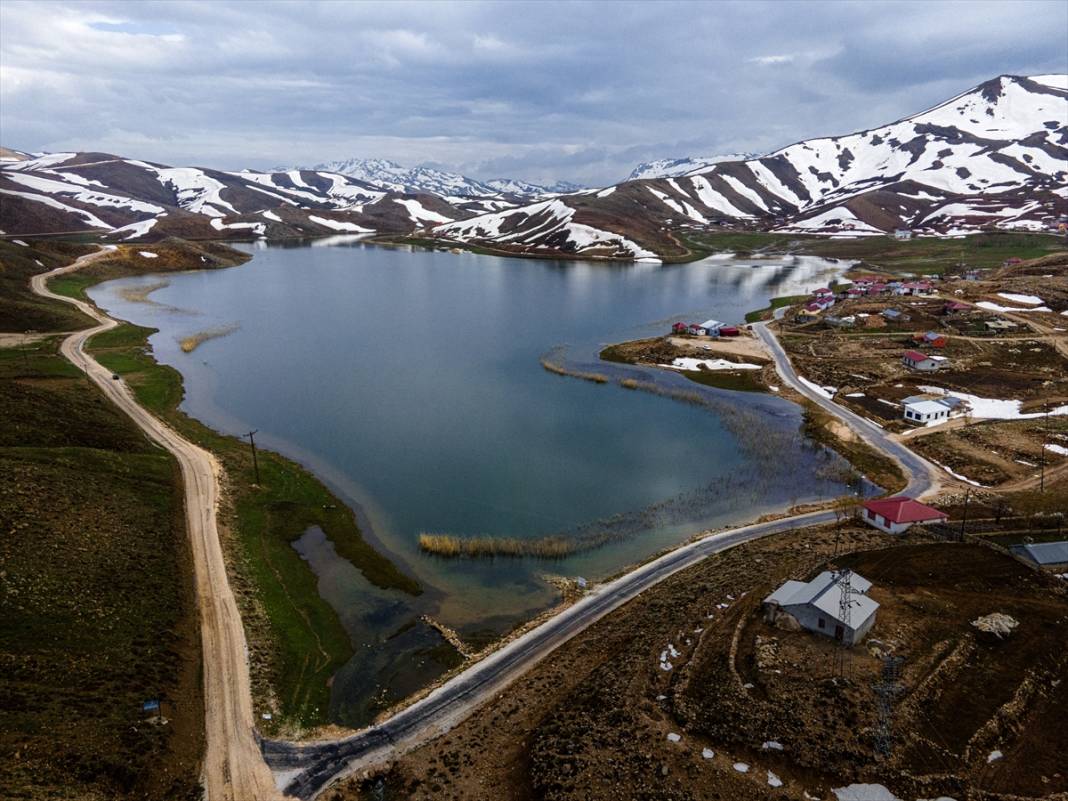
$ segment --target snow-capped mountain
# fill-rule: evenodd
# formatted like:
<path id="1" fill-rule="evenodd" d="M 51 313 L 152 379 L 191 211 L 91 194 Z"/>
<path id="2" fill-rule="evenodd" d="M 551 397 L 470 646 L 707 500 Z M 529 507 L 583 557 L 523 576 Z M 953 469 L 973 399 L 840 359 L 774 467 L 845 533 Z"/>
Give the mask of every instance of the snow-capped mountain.
<path id="1" fill-rule="evenodd" d="M 740 224 L 785 232 L 839 235 L 880 235 L 902 226 L 922 235 L 957 235 L 989 228 L 1048 231 L 1068 208 L 1068 75 L 1046 75 L 1030 77 L 1000 76 L 921 113 L 875 129 L 842 136 L 806 140 L 758 158 L 722 161 L 690 170 L 680 176 L 626 181 L 615 186 L 558 198 L 570 211 L 554 208 L 553 223 L 547 222 L 545 204 L 537 203 L 439 226 L 435 231 L 444 237 L 528 253 L 568 252 L 577 255 L 601 255 L 601 244 L 611 235 L 631 243 L 633 256 L 650 252 L 672 259 L 688 255 L 670 229 Z M 601 234 L 592 244 L 581 228 L 596 228 Z"/>
<path id="2" fill-rule="evenodd" d="M 689 157 L 673 159 L 663 159 L 640 163 L 625 180 L 625 181 L 648 179 L 676 177 L 692 173 L 721 162 L 738 161 L 743 161 L 755 158 L 757 154 L 749 153 L 741 153 L 702 157 Z"/>
<path id="3" fill-rule="evenodd" d="M 224 171 L 189 167 L 173 167 L 100 153 L 32 154 L 31 158 L 0 163 L 0 229 L 8 235 L 96 231 L 121 239 L 156 239 L 171 235 L 200 238 L 277 237 L 337 233 L 408 232 L 512 205 L 506 201 L 461 199 L 453 204 L 434 194 L 390 191 L 345 175 L 324 171 L 289 170 L 284 172 Z"/>
<path id="4" fill-rule="evenodd" d="M 550 186 L 544 186 L 521 180 L 505 178 L 481 181 L 459 174 L 426 167 L 406 167 L 392 161 L 380 159 L 353 159 L 319 164 L 311 169 L 345 175 L 370 185 L 390 191 L 410 193 L 432 193 L 448 198 L 494 197 L 533 198 L 575 191 L 583 187 L 567 182 L 559 182 Z"/>
<path id="5" fill-rule="evenodd" d="M 924 112 L 869 131 L 803 141 L 757 158 L 662 162 L 656 171 L 686 169 L 679 175 L 629 180 L 608 188 L 558 192 L 571 186 L 540 187 L 520 181 L 479 181 L 427 168 L 408 169 L 386 161 L 354 161 L 329 165 L 332 169 L 233 172 L 156 164 L 103 153 L 28 154 L 10 149 L 0 152 L 0 232 L 10 236 L 94 231 L 117 239 L 156 239 L 171 235 L 199 238 L 293 237 L 338 233 L 434 233 L 446 241 L 479 243 L 528 255 L 676 259 L 689 255 L 676 232 L 686 228 L 750 227 L 784 232 L 846 236 L 877 235 L 904 226 L 921 235 L 957 235 L 989 228 L 1047 231 L 1068 208 L 1068 75 L 1045 75 L 1032 77 L 1000 76 Z"/>
<path id="6" fill-rule="evenodd" d="M 537 184 L 517 179 L 505 179 L 490 179 L 484 183 L 499 192 L 506 195 L 539 197 L 550 195 L 567 194 L 580 191 L 586 188 L 582 185 L 566 181 L 558 181 L 552 184 L 544 185 Z"/>

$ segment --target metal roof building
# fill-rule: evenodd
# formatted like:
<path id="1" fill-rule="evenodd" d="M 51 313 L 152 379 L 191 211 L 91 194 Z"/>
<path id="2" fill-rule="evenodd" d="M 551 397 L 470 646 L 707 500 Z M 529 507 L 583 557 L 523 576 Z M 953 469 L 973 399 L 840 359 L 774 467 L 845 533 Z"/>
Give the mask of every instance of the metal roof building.
<path id="1" fill-rule="evenodd" d="M 1054 569 L 1063 567 L 1068 569 L 1068 541 L 1058 541 L 1058 542 L 1023 544 L 1012 546 L 1009 550 L 1014 554 L 1042 567 Z"/>
<path id="2" fill-rule="evenodd" d="M 842 609 L 843 581 L 839 573 L 824 571 L 809 582 L 789 580 L 764 599 L 763 603 L 769 619 L 773 619 L 781 611 L 790 615 L 805 629 L 831 637 L 851 645 L 861 641 L 873 625 L 879 604 L 866 594 L 871 587 L 871 581 L 849 570 L 849 623 L 842 619 Z"/>

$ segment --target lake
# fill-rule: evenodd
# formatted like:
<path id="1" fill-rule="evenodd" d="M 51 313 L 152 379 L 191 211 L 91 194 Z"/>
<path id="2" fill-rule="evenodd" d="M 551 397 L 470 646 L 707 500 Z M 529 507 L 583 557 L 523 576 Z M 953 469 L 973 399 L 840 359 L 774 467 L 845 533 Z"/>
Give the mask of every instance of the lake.
<path id="1" fill-rule="evenodd" d="M 746 259 L 719 256 L 685 265 L 540 261 L 367 245 L 345 236 L 294 245 L 247 245 L 254 259 L 237 268 L 174 274 L 144 302 L 123 297 L 123 290 L 160 282 L 160 275 L 110 281 L 89 291 L 96 303 L 118 318 L 161 329 L 150 339 L 157 359 L 180 370 L 185 382 L 184 412 L 223 432 L 238 435 L 257 428 L 257 442 L 307 465 L 357 510 L 369 540 L 428 589 L 420 598 L 373 588 L 352 565 L 339 558 L 322 532 L 313 529 L 295 545 L 319 577 L 320 594 L 337 610 L 357 653 L 333 680 L 331 716 L 338 723 L 360 726 L 381 705 L 428 683 L 452 661 L 435 629 L 411 622 L 426 613 L 478 643 L 488 641 L 557 602 L 559 595 L 545 574 L 598 580 L 709 527 L 745 521 L 790 504 L 839 495 L 844 487 L 825 468 L 839 459 L 798 437 L 799 407 L 771 395 L 708 389 L 666 371 L 597 362 L 603 345 L 665 333 L 673 320 L 741 322 L 746 311 L 765 305 L 768 298 L 823 286 L 848 265 L 813 257 Z M 519 537 L 587 537 L 611 531 L 609 544 L 561 559 L 446 560 L 419 551 L 420 532 Z M 710 408 L 620 387 L 615 379 L 634 375 L 708 397 Z M 571 364 L 604 373 L 614 380 L 603 385 L 548 373 L 538 362 L 547 352 Z M 186 354 L 177 343 L 186 336 L 217 328 L 234 329 Z"/>

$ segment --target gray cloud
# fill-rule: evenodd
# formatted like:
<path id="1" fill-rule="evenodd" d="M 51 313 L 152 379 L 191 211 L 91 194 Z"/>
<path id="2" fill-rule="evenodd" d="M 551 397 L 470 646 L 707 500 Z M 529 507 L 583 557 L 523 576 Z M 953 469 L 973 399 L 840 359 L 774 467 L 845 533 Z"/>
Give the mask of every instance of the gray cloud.
<path id="1" fill-rule="evenodd" d="M 0 141 L 8 146 L 34 150 L 105 150 L 158 161 L 230 168 L 274 166 L 360 156 L 448 166 L 482 178 L 505 175 L 533 180 L 572 179 L 594 184 L 619 180 L 638 160 L 739 151 L 766 151 L 800 139 L 870 127 L 922 109 L 1000 73 L 1068 72 L 1068 5 L 1058 0 L 999 2 L 552 3 L 26 2 L 7 0 L 0 7 Z"/>

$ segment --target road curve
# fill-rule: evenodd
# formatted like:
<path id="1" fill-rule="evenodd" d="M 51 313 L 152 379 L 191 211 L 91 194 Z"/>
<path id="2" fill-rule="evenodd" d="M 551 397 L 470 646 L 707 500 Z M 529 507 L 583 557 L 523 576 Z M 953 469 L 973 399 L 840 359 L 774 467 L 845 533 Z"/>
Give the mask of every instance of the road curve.
<path id="1" fill-rule="evenodd" d="M 870 446 L 888 455 L 902 468 L 908 481 L 903 493 L 915 497 L 921 497 L 937 489 L 940 472 L 938 468 L 895 439 L 879 426 L 835 402 L 801 381 L 779 341 L 765 323 L 756 323 L 752 327 L 772 356 L 778 373 L 786 384 L 845 423 Z"/>
<path id="2" fill-rule="evenodd" d="M 352 772 L 388 761 L 458 724 L 464 717 L 560 645 L 650 587 L 713 554 L 751 540 L 803 526 L 835 521 L 834 511 L 821 511 L 740 527 L 688 543 L 592 591 L 569 608 L 464 671 L 425 697 L 383 722 L 339 741 L 304 744 L 265 740 L 263 749 L 271 768 L 287 780 L 285 792 L 303 799 L 314 799 L 326 788 Z M 901 465 L 908 479 L 906 492 L 919 497 L 934 488 L 935 468 L 873 424 L 838 405 L 801 382 L 776 338 L 763 324 L 754 328 L 770 351 L 784 382 L 846 423 L 869 444 L 891 456 Z"/>
<path id="3" fill-rule="evenodd" d="M 88 303 L 55 294 L 46 287 L 50 279 L 76 270 L 108 254 L 106 249 L 81 257 L 71 264 L 31 277 L 31 287 L 38 295 L 72 304 L 99 325 L 69 335 L 61 344 L 61 353 L 83 372 L 156 443 L 174 455 L 180 466 L 185 490 L 184 503 L 194 565 L 203 654 L 206 746 L 202 777 L 208 801 L 244 801 L 281 798 L 259 748 L 254 729 L 246 642 L 238 608 L 229 584 L 216 524 L 220 468 L 213 454 L 189 442 L 138 404 L 125 382 L 111 379 L 111 373 L 85 352 L 85 342 L 94 335 L 113 328 L 119 324 Z"/>

